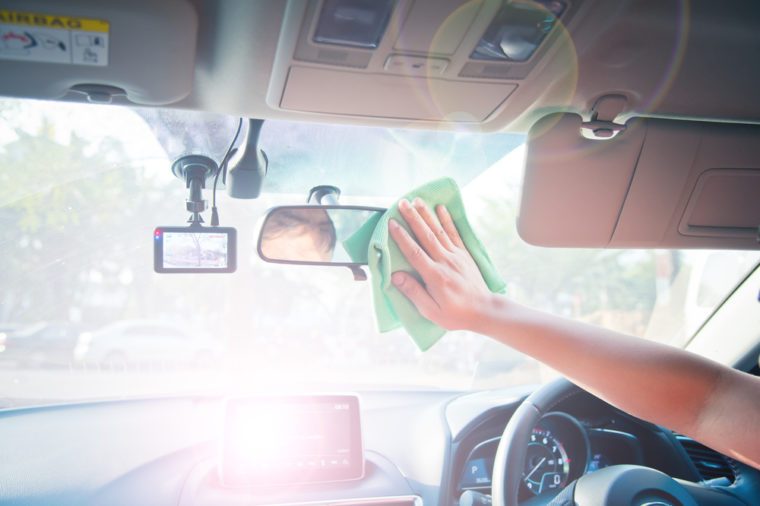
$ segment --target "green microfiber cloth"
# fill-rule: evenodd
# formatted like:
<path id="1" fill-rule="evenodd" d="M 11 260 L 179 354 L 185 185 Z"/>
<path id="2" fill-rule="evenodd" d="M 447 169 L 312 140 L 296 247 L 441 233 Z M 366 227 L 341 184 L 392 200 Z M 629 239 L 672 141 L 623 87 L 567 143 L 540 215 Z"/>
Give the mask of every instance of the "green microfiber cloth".
<path id="1" fill-rule="evenodd" d="M 436 325 L 422 316 L 408 299 L 394 287 L 391 281 L 391 274 L 396 271 L 410 272 L 421 281 L 420 277 L 407 262 L 388 232 L 389 219 L 393 218 L 415 237 L 399 212 L 397 202 L 383 214 L 374 216 L 342 244 L 354 262 L 367 263 L 371 274 L 372 291 L 377 323 L 380 332 L 386 332 L 403 326 L 422 351 L 427 350 L 445 334 L 446 330 Z M 416 198 L 422 199 L 433 211 L 438 204 L 446 206 L 466 247 L 474 259 L 489 289 L 494 292 L 504 292 L 505 284 L 489 258 L 485 249 L 473 231 L 467 219 L 458 186 L 453 179 L 445 178 L 432 181 L 401 197 L 410 201 Z"/>

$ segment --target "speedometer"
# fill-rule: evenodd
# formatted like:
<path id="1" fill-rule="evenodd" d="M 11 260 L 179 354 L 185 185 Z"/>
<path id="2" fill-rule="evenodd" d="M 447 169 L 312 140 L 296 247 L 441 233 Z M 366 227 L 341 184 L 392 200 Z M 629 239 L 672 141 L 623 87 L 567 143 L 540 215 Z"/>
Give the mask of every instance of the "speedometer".
<path id="1" fill-rule="evenodd" d="M 580 477 L 586 471 L 589 460 L 589 448 L 588 435 L 585 429 L 574 417 L 562 412 L 552 412 L 543 416 L 533 429 L 529 437 L 523 474 L 522 498 L 526 499 L 532 495 L 555 495 L 572 481 Z"/>
<path id="2" fill-rule="evenodd" d="M 527 449 L 526 462 L 523 478 L 526 487 L 535 494 L 539 495 L 551 489 L 561 489 L 567 485 L 570 473 L 570 462 L 566 450 L 560 441 L 554 436 L 550 430 L 539 428 L 533 428 Z"/>

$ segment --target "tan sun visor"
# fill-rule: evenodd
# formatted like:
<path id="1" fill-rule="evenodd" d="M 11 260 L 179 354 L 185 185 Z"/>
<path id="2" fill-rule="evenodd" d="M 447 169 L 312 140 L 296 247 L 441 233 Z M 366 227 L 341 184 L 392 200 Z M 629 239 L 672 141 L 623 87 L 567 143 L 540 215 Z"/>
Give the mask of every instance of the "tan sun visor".
<path id="1" fill-rule="evenodd" d="M 531 128 L 528 139 L 524 182 L 518 225 L 520 236 L 531 244 L 554 247 L 760 249 L 758 230 L 760 223 L 760 126 L 647 118 L 635 118 L 628 121 L 621 132 L 609 139 L 589 138 L 582 133 L 582 117 L 571 113 L 557 113 L 542 118 Z"/>
<path id="2" fill-rule="evenodd" d="M 187 96 L 192 88 L 195 61 L 198 21 L 195 9 L 184 0 L 135 0 L 127 2 L 105 2 L 98 0 L 75 0 L 64 2 L 53 0 L 30 1 L 8 0 L 0 5 L 0 63 L 4 95 L 51 99 L 64 98 L 108 102 L 129 102 L 148 105 L 161 105 L 175 102 Z"/>

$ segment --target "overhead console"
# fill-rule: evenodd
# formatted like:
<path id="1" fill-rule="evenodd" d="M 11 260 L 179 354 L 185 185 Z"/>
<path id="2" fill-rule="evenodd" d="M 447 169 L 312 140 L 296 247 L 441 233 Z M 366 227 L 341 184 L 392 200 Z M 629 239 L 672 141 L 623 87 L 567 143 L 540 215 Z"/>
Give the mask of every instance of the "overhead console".
<path id="1" fill-rule="evenodd" d="M 499 110 L 557 40 L 561 27 L 575 13 L 571 0 L 397 0 L 313 0 L 308 2 L 290 2 L 283 28 L 268 98 L 270 107 L 299 112 L 423 121 L 449 121 L 463 123 L 483 123 Z"/>
<path id="2" fill-rule="evenodd" d="M 760 249 L 758 230 L 760 223 L 760 126 L 644 118 L 632 118 L 616 136 L 607 139 L 589 138 L 585 133 L 582 118 L 577 114 L 559 113 L 546 116 L 530 129 L 518 230 L 523 239 L 532 244 L 557 247 Z"/>

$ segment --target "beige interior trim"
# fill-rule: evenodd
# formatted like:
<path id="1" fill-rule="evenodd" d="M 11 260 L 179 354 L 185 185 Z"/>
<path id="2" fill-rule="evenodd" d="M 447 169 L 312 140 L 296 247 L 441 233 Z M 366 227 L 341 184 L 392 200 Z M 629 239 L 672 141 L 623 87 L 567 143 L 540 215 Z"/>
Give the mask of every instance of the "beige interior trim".
<path id="1" fill-rule="evenodd" d="M 574 114 L 554 114 L 543 118 L 529 131 L 524 184 L 518 227 L 519 234 L 531 244 L 560 247 L 760 249 L 757 237 L 760 224 L 760 126 L 694 122 L 646 118 L 629 120 L 624 131 L 609 140 L 586 139 L 581 133 L 581 117 Z"/>
<path id="2" fill-rule="evenodd" d="M 114 97 L 114 102 L 200 110 L 261 118 L 399 127 L 526 132 L 535 121 L 552 112 L 576 112 L 584 115 L 600 96 L 614 93 L 627 97 L 625 116 L 696 118 L 744 123 L 760 122 L 760 101 L 756 100 L 760 66 L 753 64 L 760 49 L 760 10 L 755 0 L 735 0 L 729 9 L 714 0 L 691 0 L 686 11 L 682 2 L 653 2 L 645 0 L 568 0 L 569 10 L 532 59 L 524 64 L 495 64 L 472 61 L 471 52 L 501 4 L 501 0 L 398 0 L 391 23 L 377 50 L 366 51 L 314 44 L 309 35 L 322 0 L 268 0 L 246 1 L 210 0 L 78 0 L 4 0 L 3 8 L 107 20 L 111 25 L 111 57 L 108 67 L 88 68 L 84 66 L 0 60 L 0 95 L 86 101 L 86 96 L 67 92 L 73 85 L 94 84 L 124 88 L 127 97 Z M 281 106 L 293 65 L 343 72 L 332 79 L 353 79 L 352 73 L 368 76 L 413 73 L 410 57 L 431 61 L 420 73 L 404 76 L 448 81 L 462 103 L 472 91 L 472 83 L 501 83 L 508 92 L 495 110 L 481 121 L 450 121 L 450 114 L 431 117 L 426 107 L 417 119 L 362 114 L 362 109 L 313 112 L 318 103 L 295 111 Z M 391 110 L 399 100 L 397 87 L 387 93 L 373 96 L 372 101 Z M 356 66 L 348 67 L 339 63 L 342 52 L 358 58 Z M 401 63 L 386 67 L 390 56 L 401 57 Z M 338 57 L 321 61 L 319 54 Z M 312 87 L 324 86 L 324 82 L 314 81 Z"/>

